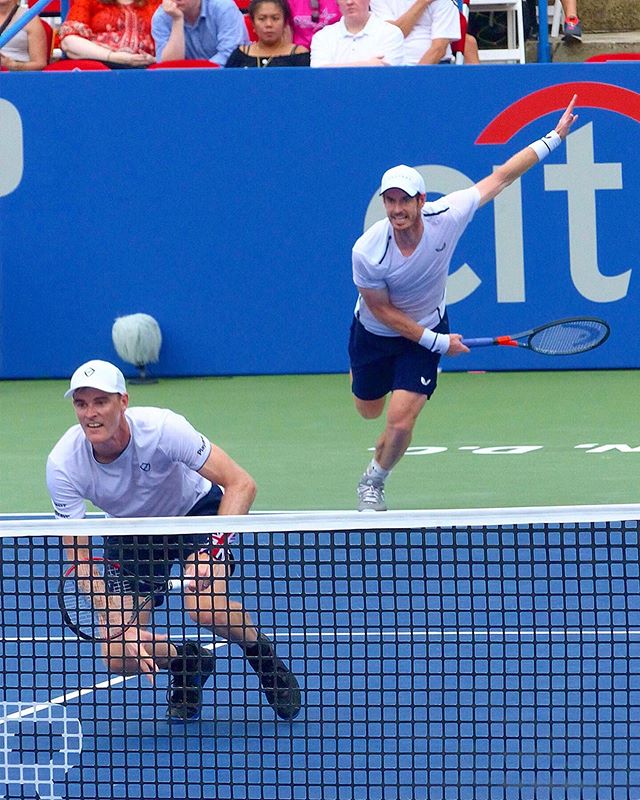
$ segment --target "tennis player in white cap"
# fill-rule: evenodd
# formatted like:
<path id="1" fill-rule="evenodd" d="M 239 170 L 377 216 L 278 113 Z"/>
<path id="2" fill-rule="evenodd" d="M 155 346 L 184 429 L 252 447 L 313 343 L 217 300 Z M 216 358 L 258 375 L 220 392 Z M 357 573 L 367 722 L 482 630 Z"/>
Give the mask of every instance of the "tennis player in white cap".
<path id="1" fill-rule="evenodd" d="M 78 422 L 65 433 L 48 456 L 46 477 L 56 516 L 61 520 L 85 517 L 87 499 L 112 517 L 157 517 L 247 514 L 256 494 L 255 480 L 227 454 L 201 434 L 182 416 L 167 409 L 147 407 L 130 408 L 123 372 L 109 362 L 91 359 L 73 373 L 65 398 L 71 396 Z M 175 536 L 105 537 L 104 557 L 118 564 L 125 579 L 131 580 L 141 593 L 154 595 L 156 605 L 163 603 L 169 574 L 175 562 L 182 562 L 184 578 L 189 579 L 184 607 L 198 624 L 239 645 L 251 667 L 255 670 L 270 705 L 279 717 L 292 720 L 301 710 L 300 690 L 294 675 L 276 654 L 272 642 L 258 630 L 240 603 L 228 597 L 227 580 L 233 572 L 234 560 L 227 546 L 233 536 L 200 534 Z M 110 641 L 102 650 L 110 672 L 151 675 L 160 670 L 167 670 L 171 678 L 168 713 L 169 721 L 188 721 L 200 717 L 203 685 L 214 672 L 213 654 L 196 641 L 173 642 L 150 630 L 151 611 L 140 614 L 137 625 L 124 632 L 121 641 Z M 88 539 L 65 539 L 69 559 L 77 563 L 89 561 Z"/>
<path id="2" fill-rule="evenodd" d="M 436 388 L 441 355 L 456 356 L 468 351 L 459 333 L 450 333 L 446 310 L 446 284 L 450 262 L 457 243 L 478 207 L 487 203 L 562 143 L 577 118 L 573 111 L 576 100 L 574 96 L 554 129 L 513 156 L 490 175 L 468 189 L 451 193 L 434 202 L 426 202 L 426 188 L 422 175 L 407 165 L 396 166 L 384 173 L 380 187 L 387 218 L 372 225 L 355 243 L 352 253 L 353 279 L 359 293 L 351 329 L 349 345 L 353 394 L 357 411 L 366 419 L 378 418 L 383 412 L 389 393 L 385 429 L 377 441 L 375 454 L 357 485 L 358 510 L 386 511 L 385 480 L 408 448 L 417 418 Z"/>

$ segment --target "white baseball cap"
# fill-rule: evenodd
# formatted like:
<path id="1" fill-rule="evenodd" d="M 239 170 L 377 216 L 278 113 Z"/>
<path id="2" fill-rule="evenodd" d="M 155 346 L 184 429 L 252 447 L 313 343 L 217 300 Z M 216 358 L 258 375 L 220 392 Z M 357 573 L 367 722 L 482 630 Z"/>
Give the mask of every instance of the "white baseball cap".
<path id="1" fill-rule="evenodd" d="M 401 164 L 386 171 L 382 177 L 379 193 L 381 195 L 387 190 L 393 188 L 398 188 L 404 191 L 411 197 L 426 193 L 426 189 L 424 180 L 418 171 L 411 167 Z"/>
<path id="2" fill-rule="evenodd" d="M 76 369 L 71 378 L 69 388 L 63 396 L 68 399 L 79 388 L 94 388 L 109 393 L 126 394 L 126 388 L 125 379 L 122 372 L 114 365 L 109 362 L 98 360 L 90 360 Z"/>

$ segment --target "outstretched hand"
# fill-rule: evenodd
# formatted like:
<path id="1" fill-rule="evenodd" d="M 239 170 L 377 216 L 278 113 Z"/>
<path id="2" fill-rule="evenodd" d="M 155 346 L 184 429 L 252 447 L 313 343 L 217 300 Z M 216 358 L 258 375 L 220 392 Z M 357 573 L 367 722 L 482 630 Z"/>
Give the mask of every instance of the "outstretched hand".
<path id="1" fill-rule="evenodd" d="M 577 100 L 577 95 L 574 95 L 559 121 L 555 128 L 556 131 L 563 141 L 569 133 L 572 126 L 578 118 L 578 115 L 573 113 L 574 106 Z"/>

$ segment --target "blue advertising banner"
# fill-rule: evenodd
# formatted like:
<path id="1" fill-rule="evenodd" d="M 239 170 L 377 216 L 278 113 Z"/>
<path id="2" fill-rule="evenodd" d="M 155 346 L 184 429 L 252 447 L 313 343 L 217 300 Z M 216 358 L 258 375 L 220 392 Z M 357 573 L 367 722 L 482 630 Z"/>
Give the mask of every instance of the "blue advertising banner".
<path id="1" fill-rule="evenodd" d="M 110 335 L 115 317 L 142 311 L 156 318 L 164 335 L 158 375 L 207 375 L 338 372 L 348 370 L 346 339 L 356 295 L 351 278 L 350 247 L 365 228 L 384 214 L 376 191 L 382 171 L 399 162 L 417 167 L 425 177 L 429 199 L 475 183 L 517 151 L 552 128 L 573 94 L 577 92 L 579 119 L 565 145 L 476 214 L 453 256 L 448 292 L 452 329 L 469 337 L 512 333 L 555 318 L 580 315 L 601 316 L 610 322 L 613 334 L 601 348 L 580 356 L 550 358 L 508 348 L 487 348 L 446 362 L 446 369 L 534 369 L 639 367 L 640 343 L 635 322 L 640 233 L 636 218 L 640 202 L 640 65 L 612 63 L 425 68 L 135 71 L 2 75 L 0 88 L 0 378 L 65 377 L 89 357 L 117 360 Z"/>

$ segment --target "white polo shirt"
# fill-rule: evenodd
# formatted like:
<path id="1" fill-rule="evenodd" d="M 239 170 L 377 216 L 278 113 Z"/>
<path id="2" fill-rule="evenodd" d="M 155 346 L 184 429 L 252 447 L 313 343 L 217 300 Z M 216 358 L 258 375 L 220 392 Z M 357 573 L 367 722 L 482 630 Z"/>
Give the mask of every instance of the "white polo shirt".
<path id="1" fill-rule="evenodd" d="M 364 28 L 355 34 L 348 31 L 342 18 L 337 22 L 323 28 L 314 34 L 311 43 L 311 67 L 321 67 L 337 64 L 349 64 L 366 60 L 381 55 L 389 65 L 401 65 L 403 60 L 404 37 L 398 27 L 371 13 Z"/>
<path id="2" fill-rule="evenodd" d="M 112 517 L 140 517 L 183 516 L 211 489 L 211 483 L 198 473 L 210 455 L 211 443 L 182 416 L 166 409 L 143 407 L 136 407 L 124 411 L 132 434 L 128 445 L 116 460 L 107 464 L 100 463 L 94 458 L 93 450 L 80 425 L 73 426 L 62 436 L 49 455 L 46 468 L 46 479 L 56 516 L 62 518 L 82 518 L 86 514 L 86 499 Z"/>
<path id="3" fill-rule="evenodd" d="M 408 65 L 416 65 L 424 55 L 430 47 L 433 40 L 443 38 L 455 41 L 459 40 L 461 35 L 460 20 L 460 13 L 456 0 L 434 0 L 425 10 L 412 30 L 404 41 L 404 57 L 403 64 Z M 397 20 L 410 9 L 415 0 L 370 0 L 371 11 L 384 20 Z M 448 46 L 446 56 L 451 57 L 451 50 Z"/>
<path id="4" fill-rule="evenodd" d="M 474 185 L 468 189 L 454 192 L 424 206 L 422 212 L 424 231 L 420 242 L 410 257 L 403 256 L 396 244 L 390 222 L 386 218 L 372 225 L 355 243 L 352 253 L 353 280 L 356 286 L 365 289 L 387 289 L 391 303 L 425 328 L 434 329 L 444 314 L 446 303 L 446 283 L 450 264 L 456 245 L 479 205 L 480 193 Z M 369 332 L 382 336 L 398 336 L 398 332 L 380 322 L 372 313 L 360 295 L 355 309 L 360 321 Z"/>

